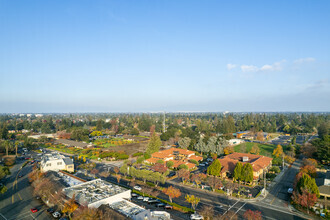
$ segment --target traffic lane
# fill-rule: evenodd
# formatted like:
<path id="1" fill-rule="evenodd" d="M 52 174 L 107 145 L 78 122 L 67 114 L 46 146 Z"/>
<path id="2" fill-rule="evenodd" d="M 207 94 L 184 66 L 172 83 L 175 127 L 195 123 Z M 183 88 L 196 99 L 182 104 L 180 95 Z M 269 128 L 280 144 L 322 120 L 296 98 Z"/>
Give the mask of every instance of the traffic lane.
<path id="1" fill-rule="evenodd" d="M 146 202 L 141 201 L 143 200 L 139 200 L 136 198 L 132 198 L 132 202 L 133 202 L 138 205 L 147 209 L 150 209 L 150 211 L 164 211 L 168 212 L 171 216 L 171 219 L 180 220 L 185 219 L 189 219 L 189 214 L 180 212 L 176 210 L 172 210 L 159 207 L 155 207 L 157 206 L 154 204 L 149 204 Z"/>
<path id="2" fill-rule="evenodd" d="M 0 210 L 0 213 L 9 220 L 10 219 L 31 219 L 35 218 L 42 219 L 52 219 L 44 212 L 45 206 L 33 197 L 32 188 L 29 183 L 27 175 L 25 175 L 21 178 L 15 178 L 22 172 L 27 172 L 32 167 L 26 166 L 22 170 L 16 169 L 14 171 L 11 179 L 12 185 L 11 189 L 5 200 L 1 199 L 2 206 Z M 40 210 L 36 213 L 32 213 L 30 208 L 37 208 Z M 17 167 L 20 168 L 21 164 Z"/>

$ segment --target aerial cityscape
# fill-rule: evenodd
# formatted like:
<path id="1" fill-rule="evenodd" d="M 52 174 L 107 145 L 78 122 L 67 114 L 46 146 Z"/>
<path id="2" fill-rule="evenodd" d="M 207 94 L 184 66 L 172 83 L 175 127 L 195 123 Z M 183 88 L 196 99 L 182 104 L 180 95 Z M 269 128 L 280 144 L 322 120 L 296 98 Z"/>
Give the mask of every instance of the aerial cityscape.
<path id="1" fill-rule="evenodd" d="M 330 219 L 330 40 L 330 2 L 325 0 L 315 1 L 300 0 L 282 1 L 202 1 L 194 0 L 170 1 L 158 0 L 126 1 L 88 0 L 56 1 L 44 0 L 16 1 L 0 0 L 0 211 L 0 220 L 54 219 L 67 220 L 105 220 L 109 219 L 156 220 L 271 220 Z"/>

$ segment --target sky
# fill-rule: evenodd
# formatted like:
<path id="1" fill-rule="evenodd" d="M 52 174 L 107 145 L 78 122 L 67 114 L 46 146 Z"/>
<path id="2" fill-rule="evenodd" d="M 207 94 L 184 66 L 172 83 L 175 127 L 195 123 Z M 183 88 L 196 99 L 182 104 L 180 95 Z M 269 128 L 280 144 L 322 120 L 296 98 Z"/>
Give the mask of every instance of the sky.
<path id="1" fill-rule="evenodd" d="M 17 0 L 0 0 L 0 113 L 114 112 L 192 111 L 213 112 L 229 111 L 233 112 L 262 111 L 270 112 L 281 111 L 330 111 L 330 1 L 325 0 L 313 1 L 307 0 L 231 1 L 209 0 L 205 1 L 185 0 L 176 1 L 160 0 L 136 1 L 116 0 L 38 0 L 21 1 Z"/>

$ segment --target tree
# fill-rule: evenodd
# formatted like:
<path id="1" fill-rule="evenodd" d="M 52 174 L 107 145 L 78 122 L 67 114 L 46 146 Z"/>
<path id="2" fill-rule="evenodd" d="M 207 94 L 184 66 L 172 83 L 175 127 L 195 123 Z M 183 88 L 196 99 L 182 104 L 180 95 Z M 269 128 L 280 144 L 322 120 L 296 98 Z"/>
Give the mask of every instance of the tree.
<path id="1" fill-rule="evenodd" d="M 175 198 L 177 198 L 181 196 L 181 194 L 180 190 L 171 186 L 167 188 L 165 188 L 163 189 L 163 193 L 167 195 L 168 196 L 171 203 L 172 203 L 172 199 Z"/>
<path id="2" fill-rule="evenodd" d="M 1 185 L 0 188 L 0 194 L 4 194 L 7 190 L 7 187 L 5 185 Z"/>
<path id="3" fill-rule="evenodd" d="M 123 164 L 120 168 L 120 172 L 126 176 L 128 173 L 128 166 L 125 164 Z"/>
<path id="4" fill-rule="evenodd" d="M 200 138 L 198 142 L 195 147 L 196 150 L 202 153 L 205 152 L 206 152 L 206 145 L 203 140 L 203 138 Z"/>
<path id="5" fill-rule="evenodd" d="M 314 178 L 316 177 L 316 170 L 315 166 L 307 165 L 304 166 L 300 168 L 300 172 L 301 172 L 305 173 Z"/>
<path id="6" fill-rule="evenodd" d="M 151 168 L 153 170 L 160 173 L 165 173 L 167 171 L 167 167 L 163 164 L 159 163 L 154 164 Z"/>
<path id="7" fill-rule="evenodd" d="M 117 174 L 116 177 L 118 184 L 120 183 L 121 175 Z"/>
<path id="8" fill-rule="evenodd" d="M 238 180 L 238 182 L 241 178 L 242 172 L 242 163 L 238 162 L 235 167 L 233 175 L 234 180 Z"/>
<path id="9" fill-rule="evenodd" d="M 250 210 L 245 211 L 244 215 L 242 216 L 247 220 L 262 220 L 261 212 L 257 210 L 255 211 L 253 211 L 249 209 Z"/>
<path id="10" fill-rule="evenodd" d="M 177 171 L 178 178 L 181 178 L 183 183 L 184 183 L 184 181 L 188 180 L 190 175 L 190 172 L 188 170 L 184 169 L 179 169 L 181 170 Z"/>
<path id="11" fill-rule="evenodd" d="M 212 206 L 203 205 L 200 211 L 198 212 L 203 216 L 204 220 L 211 220 L 214 216 L 214 210 Z"/>
<path id="12" fill-rule="evenodd" d="M 193 210 L 195 210 L 195 209 L 200 201 L 200 198 L 193 195 L 188 195 L 188 193 L 185 197 L 186 201 L 187 202 L 191 204 Z"/>
<path id="13" fill-rule="evenodd" d="M 307 189 L 303 189 L 301 194 L 295 194 L 295 191 L 293 197 L 294 202 L 306 208 L 307 208 L 307 212 L 309 213 L 309 209 L 312 207 L 313 207 L 317 200 L 317 198 L 316 194 L 312 193 L 310 193 Z"/>
<path id="14" fill-rule="evenodd" d="M 227 155 L 233 153 L 234 153 L 234 149 L 233 146 L 227 146 L 229 147 L 225 147 L 224 150 L 224 154 Z"/>
<path id="15" fill-rule="evenodd" d="M 260 151 L 260 150 L 257 144 L 254 144 L 251 149 L 250 153 L 253 154 L 259 155 Z"/>
<path id="16" fill-rule="evenodd" d="M 210 175 L 215 176 L 220 176 L 221 166 L 221 164 L 219 160 L 215 160 L 207 169 L 207 173 Z"/>
<path id="17" fill-rule="evenodd" d="M 164 160 L 160 159 L 155 162 L 159 164 L 164 164 L 165 163 Z"/>
<path id="18" fill-rule="evenodd" d="M 329 135 L 329 129 L 330 131 L 329 127 L 329 123 L 324 122 L 316 129 L 318 129 L 318 133 L 319 137 L 321 140 L 324 139 L 325 136 Z"/>
<path id="19" fill-rule="evenodd" d="M 261 132 L 257 132 L 257 137 L 255 138 L 259 141 L 264 141 L 264 138 L 263 131 L 259 131 Z"/>
<path id="20" fill-rule="evenodd" d="M 250 163 L 246 163 L 242 168 L 241 179 L 243 180 L 241 181 L 248 182 L 252 183 L 253 179 L 253 169 L 251 164 Z"/>
<path id="21" fill-rule="evenodd" d="M 186 164 L 182 164 L 178 166 L 178 170 L 185 169 L 185 170 L 189 170 L 188 166 Z"/>
<path id="22" fill-rule="evenodd" d="M 167 160 L 166 165 L 168 168 L 172 168 L 174 164 L 174 162 L 172 161 L 168 161 Z"/>
<path id="23" fill-rule="evenodd" d="M 187 149 L 189 146 L 191 142 L 191 139 L 188 137 L 183 137 L 185 138 L 180 138 L 178 142 L 180 148 L 185 149 Z"/>
<path id="24" fill-rule="evenodd" d="M 162 144 L 161 140 L 160 139 L 158 135 L 154 132 L 152 135 L 148 145 L 147 148 L 146 152 L 149 154 L 151 154 L 155 152 L 158 152 L 160 147 Z"/>
<path id="25" fill-rule="evenodd" d="M 216 191 L 214 190 L 220 188 L 222 184 L 220 179 L 214 176 L 210 176 L 207 180 L 207 183 L 211 186 L 213 191 Z"/>
<path id="26" fill-rule="evenodd" d="M 319 197 L 319 190 L 316 184 L 315 179 L 311 178 L 308 174 L 304 173 L 302 173 L 301 177 L 297 182 L 296 188 L 300 194 L 301 194 L 304 189 L 308 190 L 308 192 L 315 194 L 316 194 L 317 197 Z M 299 173 L 298 174 L 299 176 Z"/>
<path id="27" fill-rule="evenodd" d="M 73 194 L 72 198 L 65 203 L 63 208 L 62 211 L 64 213 L 68 213 L 69 218 L 71 219 L 71 215 L 78 207 L 78 206 L 75 200 L 75 194 Z"/>
<path id="28" fill-rule="evenodd" d="M 4 140 L 8 139 L 8 131 L 6 123 L 3 123 L 2 129 L 0 131 L 1 132 L 0 135 L 0 139 L 4 139 Z"/>
<path id="29" fill-rule="evenodd" d="M 276 157 L 279 157 L 283 155 L 283 150 L 281 145 L 277 145 L 277 146 L 274 150 L 272 155 Z"/>

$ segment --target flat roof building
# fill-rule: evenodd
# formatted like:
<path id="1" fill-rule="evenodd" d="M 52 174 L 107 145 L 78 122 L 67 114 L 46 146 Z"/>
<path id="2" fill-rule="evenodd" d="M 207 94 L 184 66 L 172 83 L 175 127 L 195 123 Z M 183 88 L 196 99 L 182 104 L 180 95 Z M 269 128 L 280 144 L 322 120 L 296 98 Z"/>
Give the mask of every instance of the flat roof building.
<path id="1" fill-rule="evenodd" d="M 81 184 L 72 186 L 64 189 L 65 195 L 71 198 L 75 195 L 76 201 L 81 205 L 85 205 L 89 207 L 97 208 L 103 204 L 109 204 L 120 201 L 124 199 L 131 199 L 131 190 L 124 188 L 114 184 L 109 183 L 100 179 L 89 181 Z"/>

